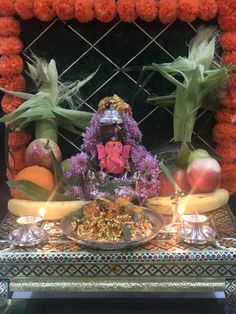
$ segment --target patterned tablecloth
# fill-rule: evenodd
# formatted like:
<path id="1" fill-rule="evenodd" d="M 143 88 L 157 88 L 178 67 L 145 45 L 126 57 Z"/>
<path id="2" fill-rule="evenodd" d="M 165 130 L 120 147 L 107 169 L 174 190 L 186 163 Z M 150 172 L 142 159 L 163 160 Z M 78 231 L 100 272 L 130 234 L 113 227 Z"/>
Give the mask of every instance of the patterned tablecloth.
<path id="1" fill-rule="evenodd" d="M 117 291 L 155 291 L 159 290 L 165 291 L 197 289 L 216 290 L 225 287 L 225 281 L 232 279 L 233 289 L 235 289 L 236 267 L 236 250 L 233 245 L 227 249 L 219 249 L 213 244 L 199 246 L 186 244 L 181 242 L 177 231 L 177 225 L 171 230 L 162 229 L 155 239 L 136 249 L 119 251 L 97 251 L 83 248 L 65 236 L 59 228 L 59 222 L 43 222 L 43 227 L 49 232 L 47 241 L 33 248 L 22 248 L 16 247 L 9 251 L 0 253 L 0 276 L 3 280 L 10 280 L 10 290 L 33 291 L 40 290 L 99 291 L 104 290 Z M 218 238 L 236 235 L 236 221 L 228 206 L 226 206 L 208 213 L 210 224 L 215 230 Z M 8 236 L 9 232 L 17 228 L 16 217 L 9 214 L 1 224 L 0 235 L 3 238 Z M 170 217 L 164 217 L 167 223 Z"/>

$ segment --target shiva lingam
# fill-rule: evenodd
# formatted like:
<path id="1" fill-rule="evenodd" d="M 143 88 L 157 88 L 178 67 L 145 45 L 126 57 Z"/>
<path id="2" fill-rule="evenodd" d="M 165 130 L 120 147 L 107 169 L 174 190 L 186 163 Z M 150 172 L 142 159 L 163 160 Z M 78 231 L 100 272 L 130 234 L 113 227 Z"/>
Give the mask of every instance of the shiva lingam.
<path id="1" fill-rule="evenodd" d="M 45 240 L 47 235 L 45 230 L 44 230 L 39 226 L 37 224 L 42 221 L 43 217 L 41 216 L 22 216 L 17 219 L 17 223 L 21 226 L 17 229 L 12 231 L 9 235 L 9 239 L 14 246 L 21 246 L 21 247 L 25 246 L 27 247 L 34 246 L 40 243 Z"/>
<path id="2" fill-rule="evenodd" d="M 215 241 L 214 240 L 216 235 L 216 232 L 207 224 L 208 218 L 207 216 L 198 214 L 194 214 L 190 215 L 183 215 L 182 218 L 182 225 L 179 232 L 180 238 L 185 242 L 191 244 L 204 244 Z"/>

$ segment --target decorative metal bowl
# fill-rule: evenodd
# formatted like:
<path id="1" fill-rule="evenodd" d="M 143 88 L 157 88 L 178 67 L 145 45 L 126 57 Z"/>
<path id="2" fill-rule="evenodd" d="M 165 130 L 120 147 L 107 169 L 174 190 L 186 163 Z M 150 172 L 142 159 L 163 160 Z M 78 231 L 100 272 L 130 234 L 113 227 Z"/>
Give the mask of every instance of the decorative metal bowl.
<path id="1" fill-rule="evenodd" d="M 121 241 L 112 242 L 100 240 L 93 240 L 84 238 L 79 236 L 72 226 L 72 223 L 76 218 L 77 211 L 68 215 L 61 220 L 60 226 L 62 230 L 69 238 L 83 246 L 85 246 L 93 249 L 104 250 L 118 250 L 137 247 L 155 238 L 160 230 L 164 225 L 164 221 L 162 217 L 157 213 L 156 213 L 151 210 L 146 208 L 142 208 L 145 215 L 151 224 L 152 226 L 147 235 L 139 238 L 135 240 Z"/>

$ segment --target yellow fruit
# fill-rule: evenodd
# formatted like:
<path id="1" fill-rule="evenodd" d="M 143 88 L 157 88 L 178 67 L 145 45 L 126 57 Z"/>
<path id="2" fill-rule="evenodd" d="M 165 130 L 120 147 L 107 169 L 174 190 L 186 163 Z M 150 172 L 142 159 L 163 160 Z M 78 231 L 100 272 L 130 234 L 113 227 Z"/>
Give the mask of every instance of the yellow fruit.
<path id="1" fill-rule="evenodd" d="M 214 192 L 210 193 L 190 194 L 182 198 L 180 202 L 184 207 L 184 214 L 202 213 L 210 211 L 219 208 L 227 203 L 229 199 L 229 194 L 227 190 L 223 189 L 216 189 Z M 172 214 L 171 208 L 171 204 L 172 200 L 168 197 L 153 197 L 155 198 L 148 199 L 145 206 L 159 213 L 168 215 Z"/>

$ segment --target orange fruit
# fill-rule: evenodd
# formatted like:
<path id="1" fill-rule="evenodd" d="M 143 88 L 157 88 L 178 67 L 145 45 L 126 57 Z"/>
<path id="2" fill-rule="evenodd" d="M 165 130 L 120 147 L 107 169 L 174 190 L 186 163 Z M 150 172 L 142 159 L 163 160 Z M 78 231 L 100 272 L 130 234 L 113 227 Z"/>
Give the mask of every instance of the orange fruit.
<path id="1" fill-rule="evenodd" d="M 51 192 L 54 190 L 55 186 L 54 182 L 54 178 L 52 172 L 46 168 L 34 165 L 35 166 L 30 166 L 25 168 L 19 172 L 18 173 L 15 177 L 15 180 L 26 180 L 34 183 L 46 189 Z M 15 189 L 11 191 L 14 197 L 14 198 L 23 199 L 27 199 L 21 192 L 16 189 Z"/>

